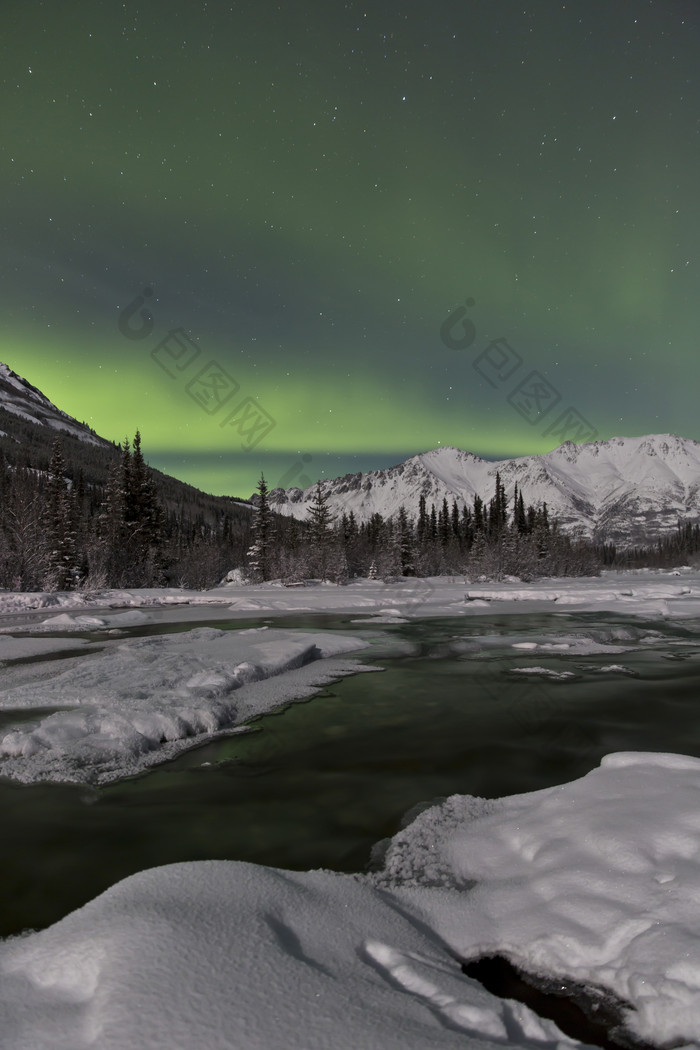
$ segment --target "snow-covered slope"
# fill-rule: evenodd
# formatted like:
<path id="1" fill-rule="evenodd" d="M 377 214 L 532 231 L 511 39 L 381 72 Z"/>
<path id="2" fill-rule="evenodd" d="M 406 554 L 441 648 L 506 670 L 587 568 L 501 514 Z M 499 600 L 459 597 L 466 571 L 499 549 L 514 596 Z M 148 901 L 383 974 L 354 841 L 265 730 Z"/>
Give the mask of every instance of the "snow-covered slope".
<path id="1" fill-rule="evenodd" d="M 642 437 L 620 437 L 578 445 L 568 441 L 549 453 L 493 462 L 455 448 L 441 448 L 417 455 L 394 467 L 321 482 L 322 490 L 329 494 L 329 505 L 336 514 L 353 511 L 358 521 L 367 521 L 375 512 L 387 516 L 397 512 L 402 503 L 409 514 L 416 514 L 420 496 L 439 507 L 444 499 L 471 506 L 477 493 L 486 503 L 493 497 L 497 470 L 511 500 L 517 483 L 526 504 L 538 505 L 546 501 L 551 514 L 559 518 L 566 530 L 583 529 L 583 534 L 624 544 L 647 542 L 675 528 L 679 519 L 700 521 L 700 442 L 671 435 L 653 435 Z M 276 509 L 299 518 L 305 517 L 315 494 L 315 485 L 305 489 L 274 490 L 270 498 Z"/>
<path id="2" fill-rule="evenodd" d="M 90 428 L 59 409 L 39 390 L 17 374 L 7 365 L 0 362 L 0 407 L 13 415 L 42 426 L 48 427 L 54 430 L 68 433 L 82 441 L 106 447 L 109 443 L 95 434 Z"/>

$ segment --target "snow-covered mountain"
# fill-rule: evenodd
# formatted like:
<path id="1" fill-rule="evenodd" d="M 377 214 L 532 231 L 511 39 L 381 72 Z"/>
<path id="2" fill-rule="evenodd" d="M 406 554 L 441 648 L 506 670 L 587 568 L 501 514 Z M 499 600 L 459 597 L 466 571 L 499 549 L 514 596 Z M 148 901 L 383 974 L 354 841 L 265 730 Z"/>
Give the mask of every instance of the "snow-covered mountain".
<path id="1" fill-rule="evenodd" d="M 620 437 L 578 445 L 568 441 L 549 453 L 489 462 L 467 451 L 446 447 L 422 453 L 388 469 L 346 475 L 320 484 L 329 495 L 329 506 L 336 515 L 353 511 L 358 521 L 367 521 L 372 514 L 393 515 L 402 504 L 410 515 L 416 515 L 421 494 L 439 509 L 444 498 L 460 507 L 473 504 L 475 494 L 488 503 L 494 493 L 497 470 L 511 500 L 516 483 L 527 505 L 545 503 L 567 531 L 579 528 L 584 535 L 625 545 L 648 542 L 675 529 L 678 520 L 700 522 L 700 442 L 666 434 L 641 437 Z M 42 392 L 0 362 L 0 410 L 54 432 L 66 432 L 82 442 L 110 450 L 114 447 L 91 429 L 56 407 Z M 272 505 L 281 512 L 304 519 L 315 494 L 315 485 L 305 488 L 274 489 L 271 495 Z M 6 414 L 0 411 L 0 431 L 21 442 Z"/>
<path id="2" fill-rule="evenodd" d="M 0 408 L 18 417 L 39 425 L 70 434 L 81 441 L 106 447 L 110 443 L 95 434 L 87 425 L 78 421 L 58 408 L 39 390 L 17 374 L 5 364 L 0 363 Z"/>
<path id="3" fill-rule="evenodd" d="M 95 433 L 90 427 L 59 409 L 38 389 L 11 369 L 7 364 L 0 363 L 0 459 L 11 469 L 28 467 L 35 472 L 46 472 L 55 438 L 60 437 L 68 479 L 75 479 L 80 473 L 88 487 L 105 485 L 112 467 L 120 460 L 120 446 Z M 251 510 L 249 502 L 240 498 L 211 495 L 154 468 L 150 468 L 159 499 L 166 512 L 178 520 L 183 516 L 215 526 L 218 531 L 226 517 L 230 520 L 233 534 L 240 539 L 241 553 L 234 556 L 243 561 Z"/>
<path id="4" fill-rule="evenodd" d="M 678 520 L 700 521 L 700 442 L 671 435 L 652 435 L 643 437 L 620 437 L 578 445 L 568 441 L 549 453 L 491 462 L 465 451 L 447 446 L 417 455 L 393 467 L 320 482 L 323 491 L 329 493 L 329 506 L 337 516 L 352 511 L 358 521 L 367 521 L 374 512 L 386 516 L 395 514 L 403 503 L 408 513 L 415 515 L 421 494 L 439 509 L 444 499 L 471 506 L 477 494 L 487 503 L 494 495 L 497 470 L 511 502 L 515 485 L 522 491 L 525 505 L 547 503 L 550 513 L 558 518 L 567 532 L 580 528 L 584 535 L 625 545 L 648 542 L 675 529 Z M 315 485 L 302 491 L 298 488 L 272 490 L 271 501 L 275 509 L 298 518 L 305 517 L 315 494 Z"/>

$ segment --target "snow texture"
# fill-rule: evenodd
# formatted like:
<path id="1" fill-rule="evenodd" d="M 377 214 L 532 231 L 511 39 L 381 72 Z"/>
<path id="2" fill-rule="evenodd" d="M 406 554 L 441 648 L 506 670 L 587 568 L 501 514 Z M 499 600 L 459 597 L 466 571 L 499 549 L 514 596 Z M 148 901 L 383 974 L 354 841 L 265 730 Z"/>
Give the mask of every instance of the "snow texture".
<path id="1" fill-rule="evenodd" d="M 503 954 L 525 970 L 555 982 L 573 982 L 622 1001 L 624 1031 L 648 1046 L 696 1046 L 700 1038 L 700 815 L 700 760 L 679 755 L 623 753 L 606 756 L 599 768 L 570 784 L 496 801 L 457 796 L 426 809 L 388 844 L 383 872 L 371 877 L 320 872 L 298 873 L 234 862 L 214 861 L 170 865 L 131 876 L 47 930 L 11 939 L 0 945 L 0 1046 L 5 1050 L 191 1050 L 420 1050 L 509 1047 L 561 1050 L 578 1044 L 522 1004 L 496 998 L 461 973 L 460 963 L 487 953 Z"/>
<path id="2" fill-rule="evenodd" d="M 600 767 L 571 784 L 485 803 L 480 813 L 477 801 L 457 797 L 426 811 L 391 843 L 380 883 L 391 886 L 439 884 L 467 891 L 436 908 L 426 904 L 429 925 L 464 959 L 499 953 L 531 974 L 600 989 L 630 1004 L 625 1016 L 626 1029 L 639 1039 L 661 1046 L 700 1042 L 700 760 L 680 755 L 619 753 L 604 757 Z"/>

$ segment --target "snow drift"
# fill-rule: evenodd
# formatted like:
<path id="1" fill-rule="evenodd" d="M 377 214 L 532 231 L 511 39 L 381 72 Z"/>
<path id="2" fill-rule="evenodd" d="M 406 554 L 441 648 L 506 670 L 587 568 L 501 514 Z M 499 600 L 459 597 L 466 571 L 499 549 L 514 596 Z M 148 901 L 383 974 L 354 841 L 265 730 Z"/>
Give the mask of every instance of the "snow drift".
<path id="1" fill-rule="evenodd" d="M 125 880 L 49 929 L 9 940 L 0 946 L 0 1045 L 9 1050 L 171 1050 L 420 1050 L 509 1047 L 556 1049 L 580 1045 L 522 1004 L 497 998 L 461 972 L 461 961 L 494 952 L 509 957 L 528 972 L 556 981 L 571 980 L 625 1002 L 619 1036 L 647 1047 L 696 1046 L 700 1040 L 700 815 L 700 760 L 677 755 L 624 753 L 608 756 L 598 768 L 574 783 L 496 801 L 456 796 L 427 809 L 387 845 L 383 871 L 367 876 L 290 872 L 234 862 L 195 862 L 152 869 Z"/>

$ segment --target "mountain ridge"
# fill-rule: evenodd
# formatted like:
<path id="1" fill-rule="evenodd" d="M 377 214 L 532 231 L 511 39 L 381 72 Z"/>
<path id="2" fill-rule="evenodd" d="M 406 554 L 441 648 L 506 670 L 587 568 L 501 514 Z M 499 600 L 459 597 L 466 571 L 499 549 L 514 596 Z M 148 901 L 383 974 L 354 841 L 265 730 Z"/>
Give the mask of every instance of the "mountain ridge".
<path id="1" fill-rule="evenodd" d="M 84 486 L 92 511 L 100 504 L 110 472 L 120 461 L 122 454 L 120 446 L 96 434 L 92 429 L 56 407 L 43 393 L 7 365 L 0 362 L 0 483 L 4 468 L 10 471 L 27 471 L 36 476 L 47 473 L 56 437 L 60 438 L 66 474 L 69 479 Z M 185 548 L 193 537 L 205 531 L 223 535 L 224 527 L 231 544 L 229 561 L 242 562 L 249 543 L 251 507 L 249 502 L 239 497 L 214 496 L 150 466 L 150 474 L 172 529 L 181 529 Z M 0 493 L 0 520 L 2 516 L 2 493 Z"/>
<path id="2" fill-rule="evenodd" d="M 496 472 L 500 475 L 511 508 L 516 483 L 526 505 L 547 503 L 551 517 L 557 517 L 564 531 L 624 547 L 649 543 L 674 531 L 679 521 L 700 522 L 700 442 L 672 434 L 654 434 L 635 437 L 617 437 L 580 444 L 569 441 L 546 453 L 488 461 L 469 451 L 446 445 L 419 453 L 391 467 L 322 480 L 320 484 L 336 517 L 352 510 L 358 522 L 366 521 L 377 512 L 385 518 L 397 513 L 402 505 L 410 515 L 416 515 L 421 495 L 438 509 L 444 500 L 471 507 L 477 495 L 487 504 L 495 492 Z M 118 447 L 54 405 L 43 393 L 7 365 L 0 362 L 0 443 L 22 443 L 5 420 L 14 417 L 20 430 L 36 426 L 53 434 L 62 432 L 81 443 L 114 455 Z M 316 493 L 316 482 L 306 488 L 274 488 L 270 493 L 271 506 L 280 513 L 304 519 Z M 216 498 L 217 503 L 252 503 L 233 496 Z M 171 483 L 193 488 L 170 478 Z"/>
<path id="3" fill-rule="evenodd" d="M 420 497 L 424 495 L 427 505 L 457 502 L 458 507 L 471 506 L 476 495 L 488 503 L 494 493 L 498 472 L 511 506 L 516 483 L 526 505 L 547 503 L 550 515 L 559 519 L 563 529 L 602 542 L 613 542 L 626 546 L 649 542 L 674 530 L 679 521 L 700 521 L 700 442 L 669 433 L 634 437 L 618 437 L 581 444 L 568 441 L 549 452 L 495 461 L 485 460 L 469 451 L 447 446 L 422 452 L 392 467 L 320 481 L 322 491 L 328 494 L 329 508 L 337 515 L 353 511 L 357 522 L 368 520 L 375 512 L 389 517 L 403 505 L 409 514 L 416 514 Z M 296 488 L 271 490 L 270 501 L 277 511 L 299 518 L 305 517 L 316 490 L 316 483 L 303 490 Z"/>
<path id="4" fill-rule="evenodd" d="M 71 435 L 81 441 L 107 447 L 112 443 L 98 435 L 94 430 L 57 407 L 36 387 L 4 363 L 0 362 L 0 408 L 27 421 L 42 426 L 48 426 L 57 432 L 62 431 Z"/>

